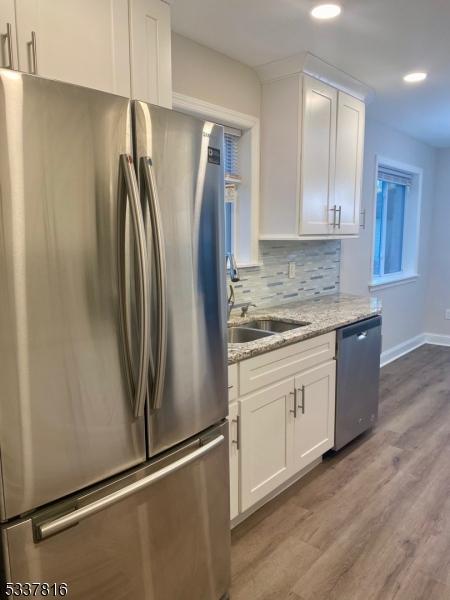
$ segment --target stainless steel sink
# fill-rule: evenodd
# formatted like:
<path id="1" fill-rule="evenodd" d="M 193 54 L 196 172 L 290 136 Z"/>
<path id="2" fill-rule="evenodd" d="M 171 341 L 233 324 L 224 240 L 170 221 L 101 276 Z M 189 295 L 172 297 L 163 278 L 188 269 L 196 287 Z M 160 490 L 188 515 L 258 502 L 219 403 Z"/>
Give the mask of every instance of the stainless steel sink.
<path id="1" fill-rule="evenodd" d="M 266 337 L 273 335 L 273 332 L 258 330 L 249 328 L 248 326 L 244 327 L 234 326 L 236 327 L 228 327 L 228 343 L 246 343 L 250 342 Z"/>
<path id="2" fill-rule="evenodd" d="M 275 333 L 281 333 L 285 332 L 309 325 L 310 323 L 301 321 L 294 323 L 286 321 L 281 320 L 263 319 L 256 319 L 258 320 L 253 320 L 241 326 L 256 330 L 265 331 Z"/>

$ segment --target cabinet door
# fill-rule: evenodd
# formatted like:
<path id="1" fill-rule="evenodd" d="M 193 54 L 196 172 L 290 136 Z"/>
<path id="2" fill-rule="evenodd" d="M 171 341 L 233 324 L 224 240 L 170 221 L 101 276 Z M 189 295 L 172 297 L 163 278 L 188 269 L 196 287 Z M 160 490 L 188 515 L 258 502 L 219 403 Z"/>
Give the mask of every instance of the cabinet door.
<path id="1" fill-rule="evenodd" d="M 43 77 L 64 81 L 129 97 L 130 93 L 130 78 L 128 0 L 20 0 L 17 4 L 19 67 L 21 71 L 33 73 L 35 65 L 37 73 Z M 32 39 L 33 30 L 36 35 L 36 52 L 33 54 Z"/>
<path id="2" fill-rule="evenodd" d="M 364 103 L 344 93 L 339 92 L 338 99 L 336 154 L 335 202 L 340 211 L 340 216 L 338 234 L 359 234 L 360 203 L 364 145 L 365 107 Z"/>
<path id="3" fill-rule="evenodd" d="M 17 50 L 15 12 L 14 0 L 1 0 L 0 5 L 0 67 L 16 69 L 17 67 Z"/>
<path id="4" fill-rule="evenodd" d="M 333 220 L 333 214 L 330 209 L 335 205 L 334 196 L 336 125 L 337 90 L 323 83 L 308 76 L 304 76 L 303 87 L 302 143 L 301 152 L 301 187 L 300 210 L 300 235 L 315 235 L 335 233 L 331 224 Z"/>
<path id="5" fill-rule="evenodd" d="M 302 79 L 300 75 L 296 74 L 288 77 L 265 83 L 262 88 L 261 125 L 261 186 L 260 209 L 260 239 L 296 239 L 298 235 L 299 211 L 299 173 L 300 169 L 299 132 L 301 120 L 301 103 Z"/>
<path id="6" fill-rule="evenodd" d="M 336 364 L 334 360 L 296 376 L 295 383 L 297 406 L 295 421 L 294 446 L 294 455 L 295 471 L 301 470 L 334 446 L 335 400 L 335 374 Z"/>
<path id="7" fill-rule="evenodd" d="M 229 415 L 228 419 L 229 425 L 229 447 L 230 469 L 230 519 L 234 519 L 239 513 L 239 437 L 240 433 L 239 428 L 239 407 L 237 401 L 229 405 Z"/>
<path id="8" fill-rule="evenodd" d="M 131 60 L 132 82 L 132 97 L 146 102 L 172 108 L 171 51 L 170 6 L 161 0 L 130 0 L 131 16 Z"/>
<path id="9" fill-rule="evenodd" d="M 289 380 L 266 388 L 240 401 L 240 475 L 241 511 L 246 510 L 289 478 L 292 472 L 293 417 L 290 411 L 293 407 L 293 378 Z"/>

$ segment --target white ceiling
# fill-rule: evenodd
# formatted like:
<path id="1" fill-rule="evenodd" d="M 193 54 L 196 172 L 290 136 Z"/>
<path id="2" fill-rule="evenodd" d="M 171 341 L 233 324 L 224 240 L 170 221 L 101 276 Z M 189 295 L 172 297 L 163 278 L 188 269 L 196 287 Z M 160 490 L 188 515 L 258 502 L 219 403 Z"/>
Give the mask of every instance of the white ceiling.
<path id="1" fill-rule="evenodd" d="M 450 147 L 450 0 L 340 0 L 343 10 L 341 16 L 333 21 L 317 22 L 308 15 L 311 7 L 317 3 L 313 0 L 172 0 L 172 24 L 176 32 L 223 53 L 250 66 L 255 66 L 307 50 L 376 89 L 376 97 L 368 109 L 369 115 L 418 139 L 438 147 Z M 428 79 L 422 84 L 406 85 L 401 77 L 409 71 L 428 71 Z"/>

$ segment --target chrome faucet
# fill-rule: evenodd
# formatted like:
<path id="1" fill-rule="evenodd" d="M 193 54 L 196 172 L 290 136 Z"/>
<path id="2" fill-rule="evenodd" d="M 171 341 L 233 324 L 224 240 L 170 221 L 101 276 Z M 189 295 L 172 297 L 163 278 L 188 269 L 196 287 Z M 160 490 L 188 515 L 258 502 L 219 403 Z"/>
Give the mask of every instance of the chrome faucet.
<path id="1" fill-rule="evenodd" d="M 236 282 L 240 281 L 239 271 L 238 270 L 235 258 L 233 253 L 230 252 L 226 254 L 226 265 L 227 271 L 229 267 L 229 269 L 230 277 L 232 282 Z"/>
<path id="2" fill-rule="evenodd" d="M 241 306 L 241 317 L 245 317 L 247 314 L 249 310 L 250 306 L 255 307 L 257 305 L 251 302 L 247 302 Z"/>
<path id="3" fill-rule="evenodd" d="M 229 285 L 229 288 L 230 292 L 227 300 L 228 306 L 228 310 L 227 315 L 228 313 L 228 319 L 229 319 L 231 314 L 231 310 L 233 309 L 235 302 L 235 300 L 234 289 L 232 285 Z"/>

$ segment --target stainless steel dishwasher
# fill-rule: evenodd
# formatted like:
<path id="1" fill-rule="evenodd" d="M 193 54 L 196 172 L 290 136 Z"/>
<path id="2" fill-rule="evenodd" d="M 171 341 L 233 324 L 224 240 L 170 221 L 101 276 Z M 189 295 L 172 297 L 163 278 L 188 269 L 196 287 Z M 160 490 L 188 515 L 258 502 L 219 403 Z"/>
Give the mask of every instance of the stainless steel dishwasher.
<path id="1" fill-rule="evenodd" d="M 381 316 L 376 316 L 342 328 L 337 331 L 337 359 L 335 441 L 334 450 L 339 450 L 356 437 L 374 425 L 378 416 L 381 339 Z"/>

